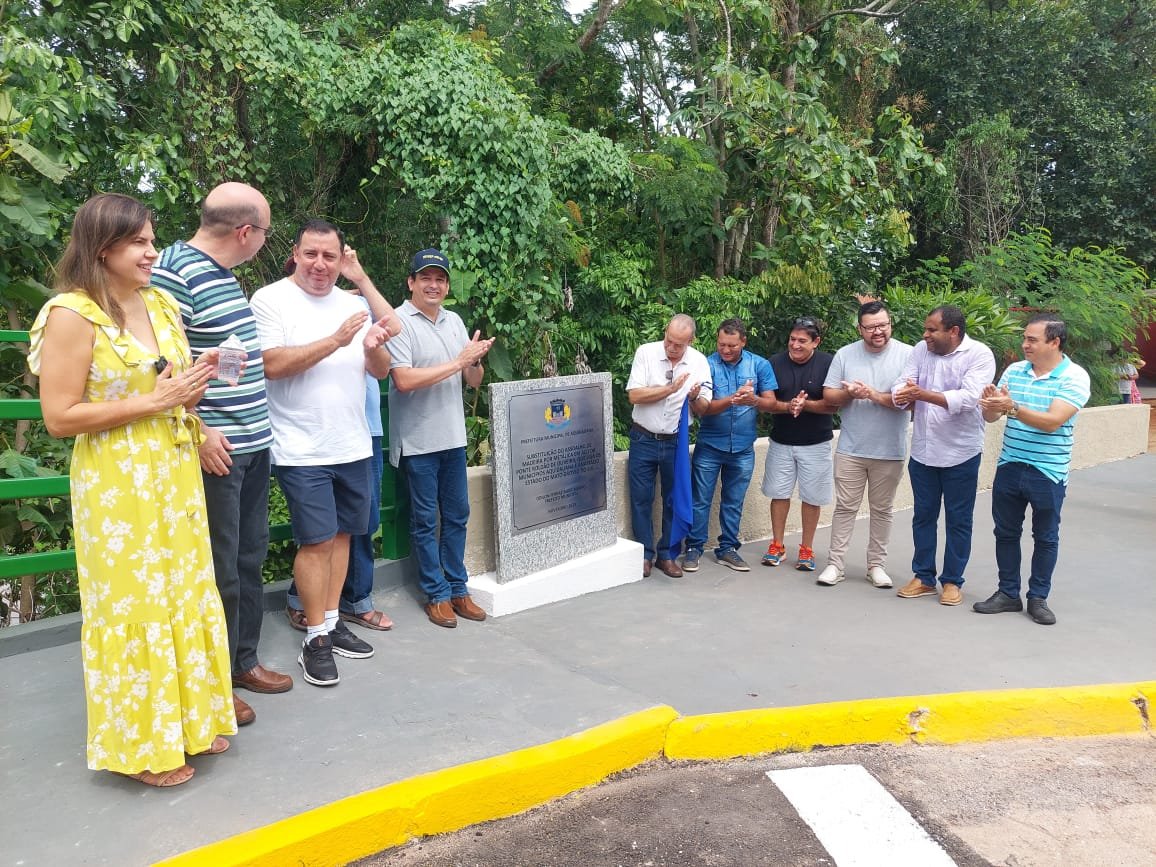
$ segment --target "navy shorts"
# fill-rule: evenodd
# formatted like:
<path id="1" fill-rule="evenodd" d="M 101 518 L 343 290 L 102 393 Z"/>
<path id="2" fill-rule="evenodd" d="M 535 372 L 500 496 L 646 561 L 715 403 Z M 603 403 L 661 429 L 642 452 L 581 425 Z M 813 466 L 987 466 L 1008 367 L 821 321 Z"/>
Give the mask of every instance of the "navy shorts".
<path id="1" fill-rule="evenodd" d="M 369 521 L 370 503 L 370 489 L 372 484 L 371 457 L 345 464 L 312 466 L 274 466 L 273 472 L 286 498 L 294 540 L 299 545 L 310 545 L 328 541 L 340 533 L 355 535 L 364 533 Z"/>

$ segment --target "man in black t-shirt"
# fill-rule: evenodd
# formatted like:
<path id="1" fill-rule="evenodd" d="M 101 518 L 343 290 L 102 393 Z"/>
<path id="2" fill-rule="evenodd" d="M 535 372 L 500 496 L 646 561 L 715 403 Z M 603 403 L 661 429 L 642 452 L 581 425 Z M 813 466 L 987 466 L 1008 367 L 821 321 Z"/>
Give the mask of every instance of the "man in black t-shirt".
<path id="1" fill-rule="evenodd" d="M 772 540 L 762 560 L 764 566 L 779 566 L 785 556 L 784 536 L 791 498 L 797 482 L 801 501 L 802 535 L 796 566 L 801 571 L 815 571 L 815 560 L 812 547 L 821 507 L 832 501 L 833 475 L 831 446 L 834 408 L 823 401 L 823 387 L 833 356 L 818 349 L 821 339 L 817 320 L 804 316 L 793 323 L 787 350 L 771 357 L 770 361 L 778 383 L 773 408 L 773 424 L 762 486 L 762 493 L 771 499 Z"/>

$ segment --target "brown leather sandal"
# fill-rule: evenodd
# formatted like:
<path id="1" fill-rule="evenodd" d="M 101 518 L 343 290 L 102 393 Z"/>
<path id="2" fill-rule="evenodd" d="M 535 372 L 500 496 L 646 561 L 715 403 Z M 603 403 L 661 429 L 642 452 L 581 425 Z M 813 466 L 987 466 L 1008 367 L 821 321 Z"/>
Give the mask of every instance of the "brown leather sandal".
<path id="1" fill-rule="evenodd" d="M 152 787 L 172 787 L 188 782 L 195 775 L 195 769 L 186 764 L 176 768 L 158 774 L 147 770 L 134 774 L 120 774 L 126 777 Z"/>
<path id="2" fill-rule="evenodd" d="M 303 632 L 308 632 L 308 625 L 304 611 L 287 606 L 286 609 L 286 615 L 289 622 L 293 628 Z"/>
<path id="3" fill-rule="evenodd" d="M 373 610 L 364 614 L 356 614 L 344 612 L 339 612 L 340 619 L 346 622 L 357 624 L 369 629 L 380 631 L 389 631 L 394 625 L 391 619 L 382 611 Z"/>
<path id="4" fill-rule="evenodd" d="M 208 749 L 199 753 L 191 754 L 196 756 L 217 755 L 224 753 L 230 748 L 230 741 L 222 736 L 216 736 Z"/>

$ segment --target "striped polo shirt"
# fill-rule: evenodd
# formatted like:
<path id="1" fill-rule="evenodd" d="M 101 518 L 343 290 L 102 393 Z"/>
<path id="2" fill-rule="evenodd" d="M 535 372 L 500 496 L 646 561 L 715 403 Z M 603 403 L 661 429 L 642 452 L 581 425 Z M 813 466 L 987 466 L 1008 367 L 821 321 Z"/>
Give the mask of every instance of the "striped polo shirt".
<path id="1" fill-rule="evenodd" d="M 1083 408 L 1090 396 L 1090 380 L 1087 372 L 1065 355 L 1057 368 L 1039 377 L 1034 376 L 1031 362 L 1023 361 L 1011 364 L 999 379 L 999 387 L 1007 386 L 1011 398 L 1022 407 L 1038 411 L 1047 411 L 1054 400 L 1059 399 L 1079 408 Z M 1017 419 L 1007 418 L 999 464 L 1018 462 L 1034 466 L 1050 479 L 1060 484 L 1066 484 L 1070 467 L 1076 416 L 1075 415 L 1053 432 L 1049 433 L 1030 426 Z"/>
<path id="2" fill-rule="evenodd" d="M 233 273 L 196 248 L 179 241 L 162 251 L 153 267 L 151 284 L 169 292 L 179 304 L 185 329 L 194 358 L 204 351 L 218 346 L 234 333 L 244 344 L 249 354 L 240 382 L 234 386 L 213 379 L 196 409 L 205 424 L 222 432 L 233 445 L 236 453 L 254 452 L 272 446 L 272 435 L 268 415 L 263 362 L 255 321 L 248 302 Z"/>

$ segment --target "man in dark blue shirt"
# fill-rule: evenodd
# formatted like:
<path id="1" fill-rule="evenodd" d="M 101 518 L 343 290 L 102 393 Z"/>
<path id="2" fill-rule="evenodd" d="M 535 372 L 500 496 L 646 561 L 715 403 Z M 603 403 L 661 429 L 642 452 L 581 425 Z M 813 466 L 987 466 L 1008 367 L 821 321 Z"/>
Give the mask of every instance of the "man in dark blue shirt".
<path id="1" fill-rule="evenodd" d="M 742 507 L 753 473 L 757 415 L 759 411 L 769 411 L 777 383 L 770 362 L 746 350 L 747 330 L 741 319 L 733 318 L 722 322 L 716 337 L 717 351 L 708 357 L 714 389 L 712 402 L 702 415 L 692 463 L 693 525 L 688 538 L 683 564 L 684 571 L 697 571 L 707 534 L 710 509 L 720 472 L 722 477 L 719 518 L 720 528 L 719 545 L 714 552 L 717 561 L 737 571 L 749 571 L 749 567 L 738 553 Z"/>

